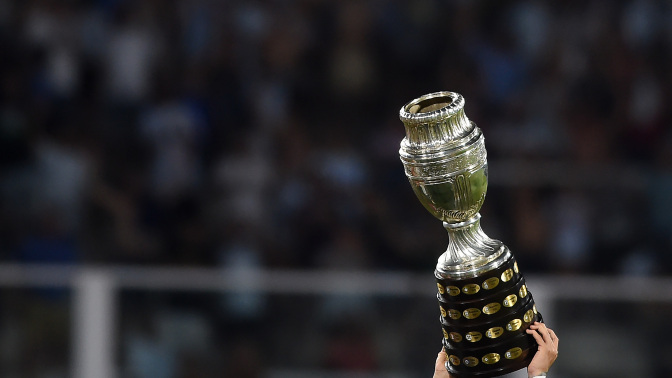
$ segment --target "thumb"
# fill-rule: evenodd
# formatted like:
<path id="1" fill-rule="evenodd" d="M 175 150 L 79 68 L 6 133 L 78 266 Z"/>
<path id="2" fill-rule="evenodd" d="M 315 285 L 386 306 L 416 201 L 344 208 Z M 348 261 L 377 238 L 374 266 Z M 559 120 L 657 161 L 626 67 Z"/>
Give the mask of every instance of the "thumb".
<path id="1" fill-rule="evenodd" d="M 447 355 L 444 350 L 441 350 L 438 355 L 436 360 L 435 367 L 435 371 L 445 371 L 446 369 L 445 364 L 447 360 Z"/>

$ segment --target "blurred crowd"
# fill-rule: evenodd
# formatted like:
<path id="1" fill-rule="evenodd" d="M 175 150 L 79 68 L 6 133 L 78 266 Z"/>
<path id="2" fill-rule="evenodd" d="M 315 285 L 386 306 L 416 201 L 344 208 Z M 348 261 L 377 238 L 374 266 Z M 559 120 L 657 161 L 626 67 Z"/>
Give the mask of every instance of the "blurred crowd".
<path id="1" fill-rule="evenodd" d="M 449 241 L 439 222 L 426 212 L 414 197 L 397 155 L 405 131 L 397 115 L 401 105 L 426 93 L 449 89 L 465 96 L 467 116 L 484 130 L 491 172 L 490 189 L 482 211 L 484 232 L 510 246 L 525 273 L 672 274 L 672 107 L 672 2 L 662 0 L 592 1 L 408 1 L 246 0 L 3 0 L 0 9 L 0 261 L 26 263 L 174 265 L 243 269 L 267 268 L 418 271 L 429 274 Z M 229 314 L 254 312 L 259 303 L 248 297 L 248 302 L 232 300 Z"/>
<path id="2" fill-rule="evenodd" d="M 672 144 L 670 134 L 672 4 L 666 1 L 566 1 L 556 4 L 528 1 L 503 1 L 496 4 L 461 1 L 215 1 L 31 0 L 0 3 L 1 82 L 0 137 L 1 170 L 0 256 L 5 262 L 179 264 L 210 266 L 257 266 L 286 268 L 407 269 L 429 270 L 447 241 L 439 222 L 427 215 L 411 194 L 398 158 L 398 145 L 405 132 L 397 117 L 400 106 L 421 94 L 448 89 L 465 95 L 467 115 L 485 131 L 493 175 L 483 225 L 520 255 L 529 271 L 659 273 L 672 241 L 672 200 Z M 511 168 L 497 178 L 498 161 L 513 161 Z M 534 171 L 517 180 L 515 173 L 526 169 L 524 162 L 534 162 Z"/>

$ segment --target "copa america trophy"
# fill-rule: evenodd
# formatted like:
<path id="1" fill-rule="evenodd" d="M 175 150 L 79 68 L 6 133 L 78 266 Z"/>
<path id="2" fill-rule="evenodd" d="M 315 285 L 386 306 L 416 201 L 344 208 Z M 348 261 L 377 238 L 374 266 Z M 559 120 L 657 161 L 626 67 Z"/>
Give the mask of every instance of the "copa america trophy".
<path id="1" fill-rule="evenodd" d="M 446 367 L 451 374 L 460 377 L 495 377 L 526 367 L 536 353 L 537 343 L 525 331 L 533 322 L 542 320 L 511 251 L 501 241 L 490 239 L 481 229 L 479 211 L 484 201 L 488 182 L 487 155 L 481 130 L 466 117 L 464 110 L 465 101 L 461 95 L 451 92 L 437 92 L 420 97 L 404 105 L 400 111 L 400 118 L 406 128 L 406 137 L 401 141 L 400 156 L 413 190 L 424 207 L 442 222 L 449 235 L 448 249 L 439 257 L 435 272 L 441 316 L 440 320 L 444 335 L 443 344 L 448 357 Z"/>

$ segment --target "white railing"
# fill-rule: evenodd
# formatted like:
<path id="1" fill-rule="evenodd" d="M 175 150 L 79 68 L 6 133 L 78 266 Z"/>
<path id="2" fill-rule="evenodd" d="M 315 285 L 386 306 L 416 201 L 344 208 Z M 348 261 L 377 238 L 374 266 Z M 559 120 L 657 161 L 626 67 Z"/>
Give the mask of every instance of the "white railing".
<path id="1" fill-rule="evenodd" d="M 92 266 L 60 266 L 0 264 L 0 287 L 68 287 L 73 289 L 73 378 L 117 378 L 114 354 L 115 349 L 116 301 L 117 292 L 121 289 L 141 289 L 155 291 L 263 292 L 273 294 L 373 294 L 391 296 L 432 296 L 434 285 L 431 271 L 424 275 L 395 272 L 344 272 L 322 271 L 254 270 L 229 270 L 198 268 L 131 267 L 125 266 L 100 267 Z M 526 280 L 534 296 L 538 307 L 543 310 L 546 321 L 553 323 L 553 305 L 559 299 L 586 299 L 600 301 L 615 300 L 633 302 L 672 302 L 672 278 L 557 276 L 542 276 L 526 275 Z"/>

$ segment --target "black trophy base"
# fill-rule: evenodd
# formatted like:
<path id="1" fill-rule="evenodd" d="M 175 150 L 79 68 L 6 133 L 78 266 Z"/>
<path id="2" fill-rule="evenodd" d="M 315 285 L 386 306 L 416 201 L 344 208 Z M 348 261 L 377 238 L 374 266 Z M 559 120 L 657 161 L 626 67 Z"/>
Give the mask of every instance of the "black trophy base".
<path id="1" fill-rule="evenodd" d="M 528 353 L 525 357 L 518 362 L 514 364 L 510 364 L 504 367 L 496 369 L 491 370 L 486 372 L 471 372 L 467 373 L 461 372 L 451 369 L 451 368 L 448 362 L 446 362 L 446 370 L 450 373 L 452 377 L 480 377 L 478 378 L 487 377 L 497 377 L 523 369 L 527 367 L 531 361 L 534 355 Z"/>
<path id="2" fill-rule="evenodd" d="M 512 340 L 506 343 L 506 346 L 494 347 L 489 347 L 487 351 L 482 351 L 480 361 L 476 362 L 478 353 L 469 352 L 465 353 L 459 353 L 461 358 L 447 348 L 448 343 L 444 340 L 443 344 L 449 356 L 445 365 L 448 372 L 454 377 L 460 378 L 477 377 L 481 378 L 498 377 L 516 371 L 527 368 L 536 353 L 538 346 L 532 336 L 525 334 L 526 339 L 519 342 Z M 455 365 L 456 357 L 460 359 L 460 363 Z M 464 364 L 469 361 L 472 361 L 470 366 Z M 512 355 L 511 349 L 515 352 Z M 467 356 L 469 354 L 474 356 Z"/>
<path id="3" fill-rule="evenodd" d="M 537 311 L 532 295 L 529 291 L 513 257 L 509 255 L 505 262 L 498 267 L 477 277 L 458 279 L 449 279 L 437 276 L 438 292 L 437 298 L 439 302 L 441 314 L 440 320 L 444 336 L 443 345 L 448 356 L 446 367 L 451 376 L 459 378 L 476 377 L 496 377 L 528 367 L 538 348 L 535 338 L 525 332 L 536 321 L 543 321 L 541 314 Z"/>

